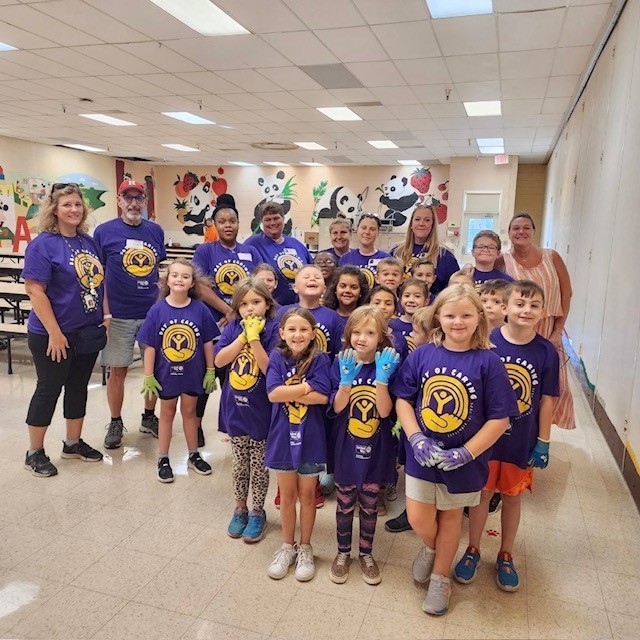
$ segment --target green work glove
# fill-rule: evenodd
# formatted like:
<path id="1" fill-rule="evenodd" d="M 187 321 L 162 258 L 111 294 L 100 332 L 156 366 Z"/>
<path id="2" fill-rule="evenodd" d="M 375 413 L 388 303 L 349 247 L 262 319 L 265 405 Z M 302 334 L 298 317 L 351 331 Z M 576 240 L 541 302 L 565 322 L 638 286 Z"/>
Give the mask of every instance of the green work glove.
<path id="1" fill-rule="evenodd" d="M 206 394 L 211 394 L 212 392 L 217 390 L 217 386 L 214 368 L 207 368 L 203 381 L 204 390 Z"/>
<path id="2" fill-rule="evenodd" d="M 260 334 L 264 329 L 266 323 L 266 319 L 253 315 L 244 318 L 244 326 L 246 335 L 246 339 L 249 343 L 260 339 Z"/>
<path id="3" fill-rule="evenodd" d="M 146 395 L 150 400 L 154 395 L 159 397 L 159 391 L 162 391 L 162 387 L 157 380 L 153 374 L 149 375 L 145 375 L 144 378 L 143 385 L 141 390 L 141 394 Z"/>

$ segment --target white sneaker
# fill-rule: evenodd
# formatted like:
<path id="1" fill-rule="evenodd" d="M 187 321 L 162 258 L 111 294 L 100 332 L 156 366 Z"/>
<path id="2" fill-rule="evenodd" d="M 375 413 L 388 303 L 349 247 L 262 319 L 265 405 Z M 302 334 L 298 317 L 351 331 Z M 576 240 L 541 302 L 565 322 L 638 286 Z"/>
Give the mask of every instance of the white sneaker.
<path id="1" fill-rule="evenodd" d="M 295 576 L 297 580 L 303 582 L 309 581 L 315 576 L 315 567 L 313 555 L 313 550 L 311 545 L 303 544 L 299 546 L 297 560 L 297 564 L 295 572 Z"/>
<path id="2" fill-rule="evenodd" d="M 425 583 L 429 580 L 432 573 L 435 560 L 435 551 L 424 544 L 413 562 L 412 567 L 412 575 L 414 580 L 419 583 Z"/>
<path id="3" fill-rule="evenodd" d="M 298 552 L 298 548 L 296 544 L 292 545 L 283 542 L 283 546 L 274 553 L 272 561 L 268 568 L 268 576 L 274 579 L 282 579 L 288 574 L 289 567 L 295 563 Z"/>

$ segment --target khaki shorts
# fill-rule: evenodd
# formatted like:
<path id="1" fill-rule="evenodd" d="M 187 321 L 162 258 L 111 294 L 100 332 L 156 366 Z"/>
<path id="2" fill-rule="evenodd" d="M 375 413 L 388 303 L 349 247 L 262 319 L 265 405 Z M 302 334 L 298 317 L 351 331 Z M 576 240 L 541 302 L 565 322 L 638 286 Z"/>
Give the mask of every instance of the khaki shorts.
<path id="1" fill-rule="evenodd" d="M 475 506 L 479 505 L 481 493 L 480 491 L 467 493 L 450 493 L 444 484 L 440 483 L 436 483 L 406 475 L 405 478 L 405 495 L 413 500 L 424 503 L 435 505 L 437 510 L 443 511 Z"/>
<path id="2" fill-rule="evenodd" d="M 100 352 L 100 366 L 117 367 L 128 367 L 133 363 L 134 357 L 134 347 L 136 336 L 145 319 L 121 319 L 113 318 L 110 323 L 109 332 L 109 340 L 107 346 Z M 141 354 L 143 353 L 144 347 L 140 345 Z"/>

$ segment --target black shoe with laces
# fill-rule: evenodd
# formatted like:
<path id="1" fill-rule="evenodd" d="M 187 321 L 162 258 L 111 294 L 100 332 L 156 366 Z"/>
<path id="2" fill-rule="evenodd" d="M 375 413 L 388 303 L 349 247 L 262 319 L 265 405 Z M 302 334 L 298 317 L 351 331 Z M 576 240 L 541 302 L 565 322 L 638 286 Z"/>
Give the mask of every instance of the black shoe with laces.
<path id="1" fill-rule="evenodd" d="M 157 473 L 157 478 L 160 482 L 165 483 L 170 483 L 174 481 L 174 478 L 171 466 L 168 458 L 159 458 L 158 462 Z"/>
<path id="2" fill-rule="evenodd" d="M 27 451 L 25 458 L 24 468 L 30 471 L 35 477 L 50 477 L 58 474 L 58 472 L 56 467 L 51 463 L 49 458 L 45 453 L 44 448 L 36 450 L 30 456 Z"/>
<path id="3" fill-rule="evenodd" d="M 490 515 L 497 513 L 501 508 L 501 495 L 499 492 L 495 492 L 490 501 L 489 510 Z"/>
<path id="4" fill-rule="evenodd" d="M 199 448 L 201 448 L 205 446 L 205 439 L 202 427 L 198 427 L 197 437 L 198 439 L 197 444 Z"/>
<path id="5" fill-rule="evenodd" d="M 120 447 L 122 443 L 122 439 L 123 431 L 127 431 L 126 430 L 121 419 L 116 419 L 110 421 L 106 428 L 107 432 L 104 441 L 104 447 L 107 449 L 115 449 Z"/>
<path id="6" fill-rule="evenodd" d="M 391 533 L 395 533 L 412 530 L 412 528 L 408 520 L 407 513 L 405 509 L 400 515 L 395 518 L 388 520 L 385 524 L 385 529 Z"/>
<path id="7" fill-rule="evenodd" d="M 199 452 L 195 452 L 189 456 L 188 463 L 188 467 L 192 469 L 197 473 L 201 475 L 210 475 L 212 472 L 212 467 L 204 460 L 202 458 Z"/>
<path id="8" fill-rule="evenodd" d="M 81 439 L 78 442 L 72 445 L 67 445 L 65 441 L 63 441 L 63 450 L 61 456 L 63 458 L 77 458 L 84 461 L 95 462 L 101 461 L 103 458 L 103 454 L 90 446 Z"/>
<path id="9" fill-rule="evenodd" d="M 159 418 L 154 414 L 146 416 L 142 413 L 141 424 L 139 430 L 140 432 L 150 434 L 154 437 L 158 439 Z"/>

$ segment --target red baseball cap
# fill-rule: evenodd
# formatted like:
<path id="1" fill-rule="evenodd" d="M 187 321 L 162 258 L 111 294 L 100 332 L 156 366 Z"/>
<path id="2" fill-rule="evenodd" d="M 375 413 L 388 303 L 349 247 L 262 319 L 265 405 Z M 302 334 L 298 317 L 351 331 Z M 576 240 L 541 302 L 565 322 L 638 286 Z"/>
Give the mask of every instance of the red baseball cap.
<path id="1" fill-rule="evenodd" d="M 146 186 L 142 183 L 138 181 L 130 179 L 125 179 L 120 185 L 118 191 L 118 195 L 121 195 L 127 191 L 133 190 L 138 192 L 146 196 Z"/>

